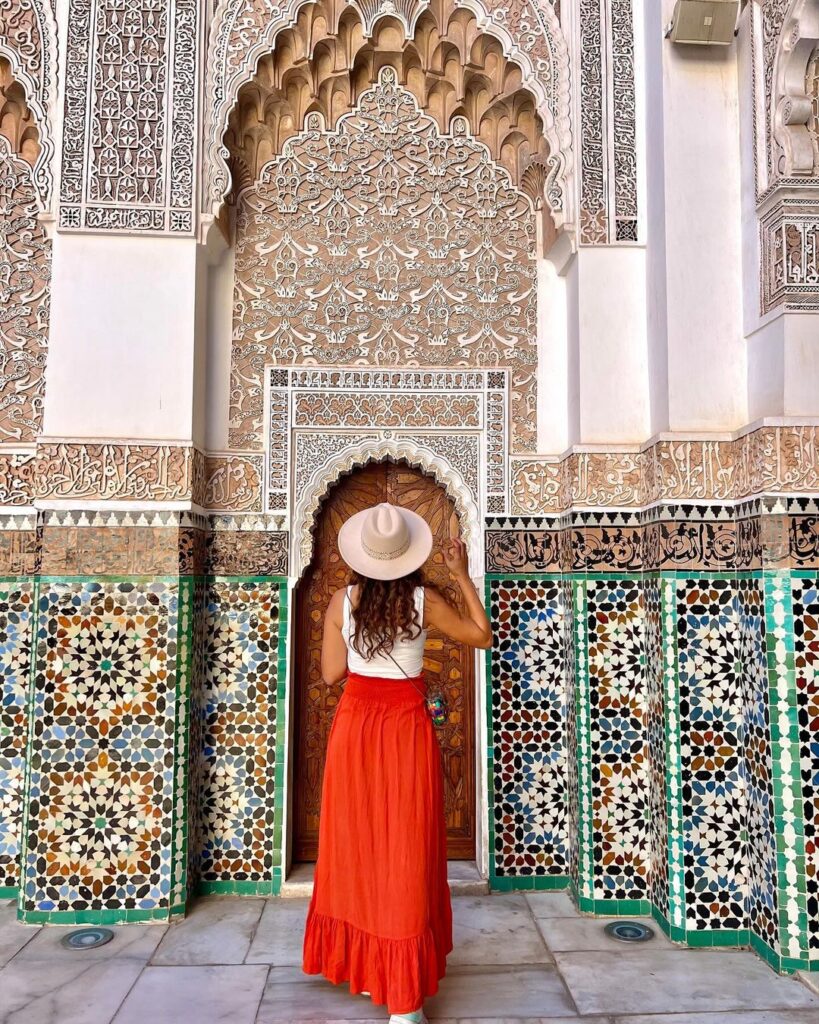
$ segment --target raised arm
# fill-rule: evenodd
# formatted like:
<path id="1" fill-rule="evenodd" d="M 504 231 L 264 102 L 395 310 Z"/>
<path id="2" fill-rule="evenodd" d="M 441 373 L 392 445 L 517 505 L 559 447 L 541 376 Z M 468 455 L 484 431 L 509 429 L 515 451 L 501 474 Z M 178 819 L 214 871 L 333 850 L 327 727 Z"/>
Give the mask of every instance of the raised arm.
<path id="1" fill-rule="evenodd" d="M 466 643 L 477 648 L 486 649 L 491 646 L 492 636 L 490 624 L 482 603 L 469 576 L 466 548 L 461 539 L 454 539 L 445 544 L 443 549 L 444 559 L 453 579 L 458 585 L 464 598 L 465 610 L 463 614 L 448 604 L 444 598 L 432 589 L 427 589 L 425 600 L 425 624 L 434 626 L 453 640 Z"/>
<path id="2" fill-rule="evenodd" d="M 342 634 L 343 618 L 343 603 L 346 592 L 342 589 L 334 593 L 328 606 L 324 622 L 321 656 L 321 670 L 323 682 L 328 685 L 332 685 L 343 679 L 347 672 L 347 648 Z"/>

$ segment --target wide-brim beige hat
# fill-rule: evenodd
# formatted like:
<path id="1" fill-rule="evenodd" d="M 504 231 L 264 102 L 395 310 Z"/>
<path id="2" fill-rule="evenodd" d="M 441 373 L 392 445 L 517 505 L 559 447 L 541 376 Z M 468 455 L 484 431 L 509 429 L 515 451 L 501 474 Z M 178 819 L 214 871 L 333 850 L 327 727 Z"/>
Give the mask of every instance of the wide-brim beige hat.
<path id="1" fill-rule="evenodd" d="M 357 513 L 350 517 L 339 530 L 338 545 L 342 558 L 354 570 L 364 576 L 380 580 L 398 579 L 420 568 L 430 555 L 433 542 L 432 532 L 424 519 L 415 512 L 385 502 Z"/>

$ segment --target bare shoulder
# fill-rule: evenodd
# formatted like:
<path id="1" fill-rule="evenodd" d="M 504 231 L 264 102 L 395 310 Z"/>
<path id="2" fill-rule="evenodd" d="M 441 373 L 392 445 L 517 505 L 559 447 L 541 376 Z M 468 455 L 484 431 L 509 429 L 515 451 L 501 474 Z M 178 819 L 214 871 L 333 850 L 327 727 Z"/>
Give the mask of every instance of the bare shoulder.
<path id="1" fill-rule="evenodd" d="M 446 603 L 440 592 L 435 587 L 426 586 L 424 589 L 424 598 L 426 604 L 432 607 L 439 607 Z"/>
<path id="2" fill-rule="evenodd" d="M 343 601 L 345 597 L 346 588 L 340 588 L 334 592 L 328 604 L 326 616 L 333 621 L 341 622 Z"/>

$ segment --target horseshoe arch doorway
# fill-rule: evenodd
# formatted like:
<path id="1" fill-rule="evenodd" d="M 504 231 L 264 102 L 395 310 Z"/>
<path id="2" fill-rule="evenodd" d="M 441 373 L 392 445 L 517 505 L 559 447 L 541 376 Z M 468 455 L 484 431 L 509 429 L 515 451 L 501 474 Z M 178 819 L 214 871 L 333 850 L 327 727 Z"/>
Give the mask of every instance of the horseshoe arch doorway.
<path id="1" fill-rule="evenodd" d="M 340 684 L 329 688 L 321 680 L 320 655 L 324 614 L 332 593 L 347 583 L 348 569 L 338 553 L 337 538 L 339 527 L 352 513 L 386 500 L 418 512 L 430 523 L 435 540 L 433 554 L 424 567 L 429 581 L 451 588 L 439 547 L 459 521 L 453 501 L 438 482 L 404 461 L 372 462 L 342 477 L 329 493 L 317 513 L 313 557 L 295 591 L 293 734 L 294 754 L 292 824 L 292 861 L 314 861 L 317 853 L 321 787 L 326 746 L 333 714 L 342 691 Z M 450 707 L 449 724 L 436 731 L 442 747 L 449 859 L 475 860 L 476 831 L 475 752 L 475 677 L 474 652 L 430 629 L 424 659 L 424 671 L 445 689 Z"/>

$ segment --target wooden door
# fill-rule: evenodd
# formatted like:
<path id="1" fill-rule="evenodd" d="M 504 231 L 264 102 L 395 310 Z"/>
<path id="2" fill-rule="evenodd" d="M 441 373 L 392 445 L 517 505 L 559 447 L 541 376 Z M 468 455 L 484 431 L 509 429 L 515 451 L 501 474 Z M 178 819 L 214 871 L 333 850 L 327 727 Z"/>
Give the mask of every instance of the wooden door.
<path id="1" fill-rule="evenodd" d="M 339 481 L 322 506 L 317 520 L 313 560 L 296 590 L 295 669 L 295 763 L 293 859 L 299 861 L 316 860 L 321 787 L 326 746 L 334 711 L 342 691 L 341 685 L 327 687 L 321 679 L 320 654 L 324 615 L 332 593 L 347 584 L 349 570 L 338 553 L 337 538 L 339 527 L 351 514 L 386 500 L 420 513 L 431 526 L 435 540 L 433 553 L 425 567 L 427 578 L 455 594 L 439 548 L 458 524 L 453 502 L 434 480 L 406 464 L 384 463 L 369 464 Z M 448 829 L 448 854 L 451 859 L 474 859 L 475 853 L 474 678 L 474 652 L 430 629 L 424 659 L 424 672 L 445 690 L 450 708 L 449 723 L 436 731 L 443 752 L 446 818 Z"/>

